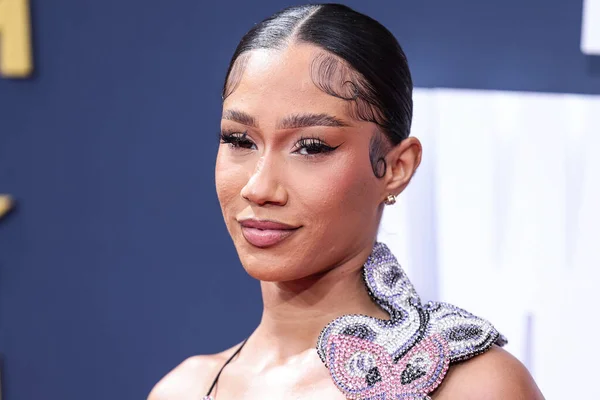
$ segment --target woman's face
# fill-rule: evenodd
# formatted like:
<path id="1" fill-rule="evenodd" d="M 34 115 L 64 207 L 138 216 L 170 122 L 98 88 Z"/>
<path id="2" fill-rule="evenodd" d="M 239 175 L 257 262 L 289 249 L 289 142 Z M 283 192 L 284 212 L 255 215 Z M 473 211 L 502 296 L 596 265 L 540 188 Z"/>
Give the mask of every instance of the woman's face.
<path id="1" fill-rule="evenodd" d="M 251 276 L 264 281 L 288 281 L 304 278 L 334 267 L 371 247 L 375 237 L 385 190 L 384 183 L 374 175 L 369 156 L 370 142 L 377 129 L 375 124 L 353 119 L 349 116 L 348 102 L 325 93 L 314 85 L 310 72 L 311 62 L 320 50 L 312 45 L 296 45 L 284 50 L 255 50 L 250 54 L 238 84 L 223 104 L 222 137 L 216 164 L 216 187 L 225 222 L 244 267 Z"/>

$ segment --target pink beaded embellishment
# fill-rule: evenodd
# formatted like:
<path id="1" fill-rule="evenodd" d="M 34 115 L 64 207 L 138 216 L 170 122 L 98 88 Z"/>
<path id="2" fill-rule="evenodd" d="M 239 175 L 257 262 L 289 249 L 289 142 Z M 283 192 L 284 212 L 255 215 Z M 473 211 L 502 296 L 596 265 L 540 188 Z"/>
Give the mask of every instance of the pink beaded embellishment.
<path id="1" fill-rule="evenodd" d="M 422 303 L 414 287 L 389 249 L 383 243 L 376 243 L 363 268 L 363 277 L 369 294 L 380 307 L 389 313 L 390 318 L 385 320 L 363 315 L 351 314 L 338 317 L 327 325 L 320 334 L 317 345 L 317 352 L 329 370 L 335 384 L 350 400 L 423 400 L 439 386 L 451 364 L 465 360 L 487 351 L 493 344 L 504 345 L 506 340 L 491 323 L 451 304 L 436 302 Z"/>
<path id="2" fill-rule="evenodd" d="M 433 392 L 441 383 L 448 369 L 449 363 L 449 351 L 447 343 L 441 335 L 432 335 L 421 341 L 395 364 L 384 347 L 363 339 L 346 335 L 333 335 L 328 338 L 327 362 L 331 375 L 336 385 L 350 400 L 419 399 L 426 398 L 427 394 Z"/>

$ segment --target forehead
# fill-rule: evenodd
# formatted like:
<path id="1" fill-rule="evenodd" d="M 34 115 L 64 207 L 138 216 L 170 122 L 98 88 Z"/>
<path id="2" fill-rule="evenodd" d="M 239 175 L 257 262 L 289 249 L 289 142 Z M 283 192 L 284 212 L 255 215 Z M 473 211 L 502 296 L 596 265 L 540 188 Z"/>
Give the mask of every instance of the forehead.
<path id="1" fill-rule="evenodd" d="M 348 101 L 336 97 L 326 93 L 315 85 L 311 71 L 311 66 L 313 62 L 323 51 L 315 46 L 304 44 L 296 44 L 283 49 L 261 49 L 251 51 L 241 67 L 239 82 L 235 82 L 233 91 L 226 98 L 224 102 L 224 109 L 230 108 L 241 110 L 263 120 L 275 120 L 283 116 L 295 113 L 325 113 L 334 115 L 338 117 L 348 117 Z"/>

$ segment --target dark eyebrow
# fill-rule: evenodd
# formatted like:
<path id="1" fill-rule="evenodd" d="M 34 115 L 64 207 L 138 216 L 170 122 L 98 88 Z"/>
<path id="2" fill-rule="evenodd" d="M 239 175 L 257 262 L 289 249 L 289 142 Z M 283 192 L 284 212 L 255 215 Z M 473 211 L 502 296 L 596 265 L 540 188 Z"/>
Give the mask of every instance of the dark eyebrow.
<path id="1" fill-rule="evenodd" d="M 309 127 L 316 126 L 343 127 L 349 126 L 349 124 L 340 119 L 330 115 L 322 113 L 323 114 L 297 114 L 286 117 L 278 124 L 278 129 L 288 129 Z"/>
<path id="2" fill-rule="evenodd" d="M 245 125 L 256 128 L 259 127 L 254 117 L 242 111 L 232 109 L 224 110 L 222 115 L 222 119 L 229 120 Z"/>
<path id="3" fill-rule="evenodd" d="M 285 117 L 278 124 L 277 129 L 293 129 L 317 126 L 340 127 L 345 127 L 350 126 L 348 123 L 336 117 L 323 113 L 319 114 L 296 114 Z M 258 123 L 254 117 L 242 111 L 233 109 L 223 110 L 222 119 L 229 120 L 245 125 L 256 128 L 258 128 Z"/>

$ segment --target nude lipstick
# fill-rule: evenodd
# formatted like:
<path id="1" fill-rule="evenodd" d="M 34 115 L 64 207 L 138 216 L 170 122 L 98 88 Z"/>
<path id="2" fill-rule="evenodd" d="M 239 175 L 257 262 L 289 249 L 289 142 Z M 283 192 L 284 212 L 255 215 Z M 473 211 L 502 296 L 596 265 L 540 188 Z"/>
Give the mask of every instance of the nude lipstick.
<path id="1" fill-rule="evenodd" d="M 239 222 L 242 228 L 242 233 L 245 239 L 253 246 L 261 248 L 266 248 L 276 245 L 290 236 L 299 228 L 278 222 L 269 220 L 246 219 Z"/>

